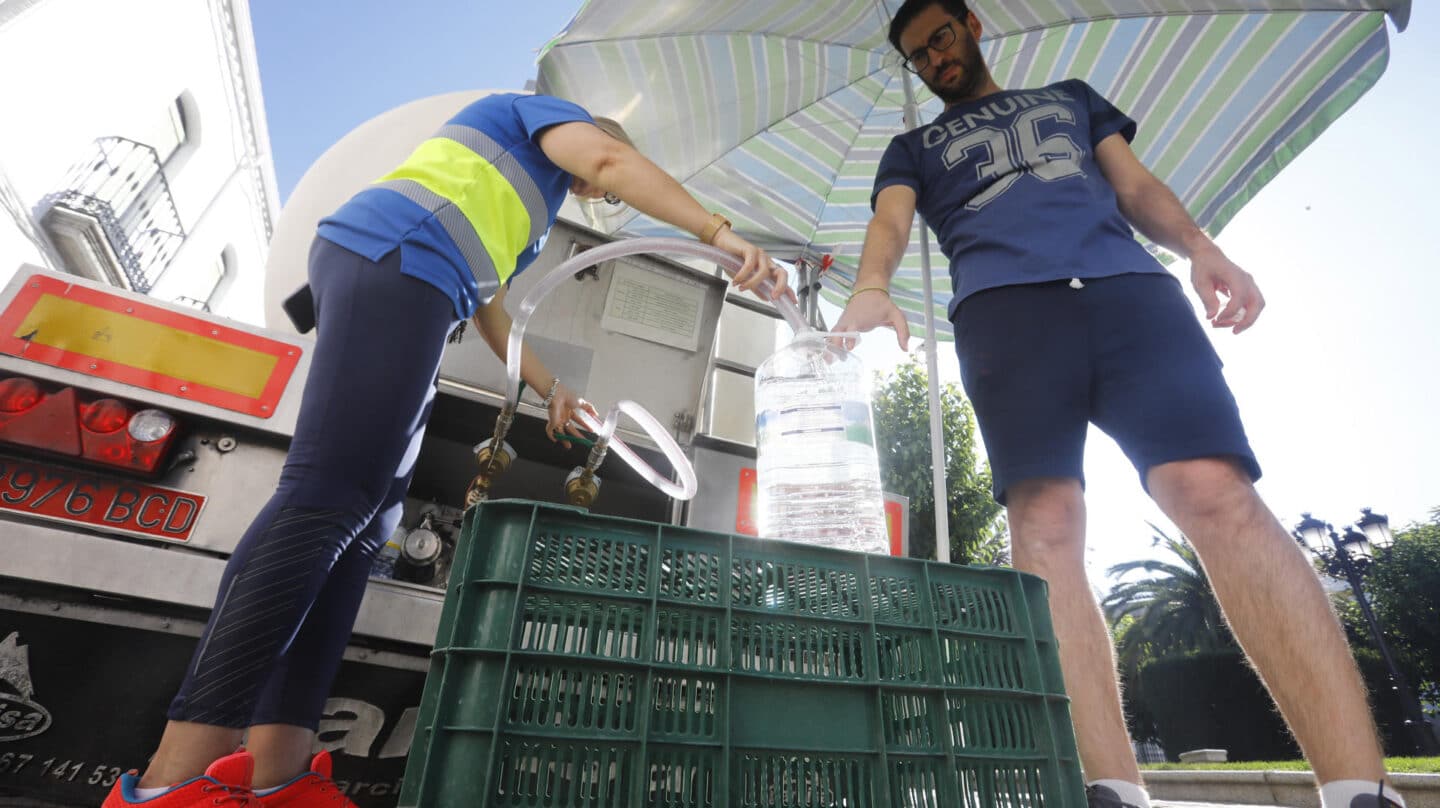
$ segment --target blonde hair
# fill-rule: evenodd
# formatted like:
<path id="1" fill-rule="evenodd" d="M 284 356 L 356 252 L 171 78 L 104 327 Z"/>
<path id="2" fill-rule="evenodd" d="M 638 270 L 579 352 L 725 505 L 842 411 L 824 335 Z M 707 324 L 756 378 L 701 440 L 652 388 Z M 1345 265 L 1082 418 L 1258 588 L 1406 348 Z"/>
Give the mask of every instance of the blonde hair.
<path id="1" fill-rule="evenodd" d="M 608 135 L 625 144 L 630 147 L 634 148 L 634 144 L 621 124 L 613 119 L 601 116 L 593 116 L 593 120 L 596 126 Z"/>

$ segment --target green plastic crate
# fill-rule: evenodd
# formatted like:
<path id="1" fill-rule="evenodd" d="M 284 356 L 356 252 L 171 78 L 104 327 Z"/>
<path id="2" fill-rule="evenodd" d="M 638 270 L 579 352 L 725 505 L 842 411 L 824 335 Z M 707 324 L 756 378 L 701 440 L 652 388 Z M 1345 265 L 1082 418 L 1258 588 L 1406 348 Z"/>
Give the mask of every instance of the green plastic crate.
<path id="1" fill-rule="evenodd" d="M 1079 808 L 1086 803 L 1042 580 L 1007 569 L 965 567 L 875 556 L 594 515 L 552 505 L 501 499 L 468 513 L 445 602 L 399 803 L 401 807 L 662 808 Z"/>

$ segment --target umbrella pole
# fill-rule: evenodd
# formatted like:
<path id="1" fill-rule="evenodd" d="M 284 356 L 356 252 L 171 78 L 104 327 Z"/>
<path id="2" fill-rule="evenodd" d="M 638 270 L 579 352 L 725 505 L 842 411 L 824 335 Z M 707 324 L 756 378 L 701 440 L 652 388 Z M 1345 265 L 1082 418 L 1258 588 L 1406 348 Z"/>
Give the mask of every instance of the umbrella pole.
<path id="1" fill-rule="evenodd" d="M 948 505 L 941 397 L 939 386 L 936 329 L 932 290 L 929 241 L 926 223 L 921 216 L 920 228 L 923 292 L 925 301 L 926 351 L 929 404 L 929 419 L 932 457 L 932 479 L 935 506 L 936 558 L 940 563 L 948 563 L 951 559 L 948 522 Z"/>
<path id="2" fill-rule="evenodd" d="M 948 501 L 946 481 L 946 458 L 943 441 L 942 409 L 938 373 L 938 358 L 930 252 L 927 226 L 922 215 L 919 220 L 921 250 L 921 270 L 926 333 L 925 341 L 929 404 L 929 419 L 932 459 L 932 478 L 934 505 L 936 559 L 943 564 L 951 561 L 948 520 Z M 906 103 L 904 109 L 904 122 L 907 130 L 918 127 L 918 109 L 909 72 L 901 70 Z"/>

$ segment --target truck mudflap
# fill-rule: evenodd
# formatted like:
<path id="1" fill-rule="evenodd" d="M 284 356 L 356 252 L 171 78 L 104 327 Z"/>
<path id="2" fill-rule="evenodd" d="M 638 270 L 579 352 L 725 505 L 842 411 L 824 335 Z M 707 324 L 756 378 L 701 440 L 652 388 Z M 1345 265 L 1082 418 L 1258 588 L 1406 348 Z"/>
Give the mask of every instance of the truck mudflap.
<path id="1" fill-rule="evenodd" d="M 176 691 L 202 625 L 198 619 L 172 617 L 107 605 L 76 604 L 45 596 L 0 595 L 0 806 L 98 806 L 121 773 L 144 766 L 164 727 L 166 707 Z M 425 675 L 424 655 L 348 648 L 320 726 L 317 747 L 333 752 L 336 782 L 361 808 L 388 808 L 396 804 Z"/>

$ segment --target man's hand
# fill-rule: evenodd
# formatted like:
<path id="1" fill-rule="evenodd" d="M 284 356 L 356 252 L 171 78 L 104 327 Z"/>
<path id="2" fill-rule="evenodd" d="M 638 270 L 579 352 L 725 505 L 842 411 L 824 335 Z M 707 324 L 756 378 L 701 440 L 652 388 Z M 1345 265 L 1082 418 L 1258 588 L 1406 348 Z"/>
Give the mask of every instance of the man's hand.
<path id="1" fill-rule="evenodd" d="M 867 332 L 879 326 L 890 326 L 895 330 L 899 347 L 903 350 L 908 350 L 909 330 L 907 321 L 899 308 L 888 295 L 878 288 L 870 288 L 853 295 L 841 316 L 832 329 L 836 332 Z M 854 347 L 855 339 L 847 339 L 844 346 L 848 351 Z"/>
<path id="2" fill-rule="evenodd" d="M 1252 276 L 1227 258 L 1220 249 L 1212 244 L 1191 254 L 1191 281 L 1205 308 L 1205 316 L 1215 328 L 1233 328 L 1233 333 L 1238 334 L 1250 328 L 1258 318 L 1266 303 Z M 1220 294 L 1228 298 L 1222 311 L 1220 303 Z"/>

